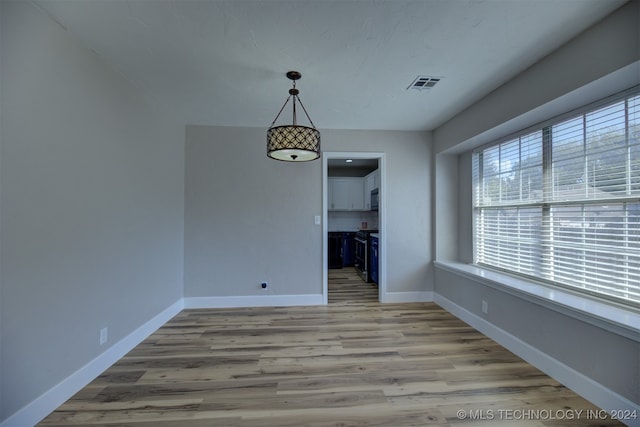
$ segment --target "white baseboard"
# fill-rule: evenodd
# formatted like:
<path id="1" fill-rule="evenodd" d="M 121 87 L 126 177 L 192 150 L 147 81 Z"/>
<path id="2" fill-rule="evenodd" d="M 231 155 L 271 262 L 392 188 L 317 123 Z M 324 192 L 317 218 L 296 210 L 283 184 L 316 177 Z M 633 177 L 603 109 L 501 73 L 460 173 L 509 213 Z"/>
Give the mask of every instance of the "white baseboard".
<path id="1" fill-rule="evenodd" d="M 110 347 L 97 357 L 68 377 L 2 422 L 0 427 L 23 427 L 35 425 L 97 377 L 103 372 L 183 309 L 183 300 L 180 299 L 127 336 Z"/>
<path id="2" fill-rule="evenodd" d="M 246 307 L 264 307 L 287 306 L 296 306 L 323 305 L 323 298 L 322 294 L 307 294 L 303 295 L 263 295 L 241 296 L 209 297 L 184 297 L 184 308 L 223 308 Z"/>
<path id="3" fill-rule="evenodd" d="M 433 302 L 434 293 L 431 291 L 414 291 L 412 292 L 388 292 L 383 295 L 382 302 L 385 303 L 397 303 L 420 302 Z"/>
<path id="4" fill-rule="evenodd" d="M 599 407 L 607 411 L 636 413 L 639 419 L 624 420 L 629 426 L 640 427 L 640 406 L 547 354 L 530 345 L 513 335 L 435 292 L 433 301 L 440 306 L 520 357 Z"/>

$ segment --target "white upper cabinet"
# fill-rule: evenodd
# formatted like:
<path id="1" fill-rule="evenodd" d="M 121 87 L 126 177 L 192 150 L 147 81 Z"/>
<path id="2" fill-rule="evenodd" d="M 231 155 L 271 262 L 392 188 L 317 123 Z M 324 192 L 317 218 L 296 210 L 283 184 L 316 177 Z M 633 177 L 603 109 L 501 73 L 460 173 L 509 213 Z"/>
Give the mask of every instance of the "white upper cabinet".
<path id="1" fill-rule="evenodd" d="M 330 177 L 328 180 L 328 196 L 329 210 L 365 210 L 364 197 L 364 182 L 362 178 L 342 177 Z"/>
<path id="2" fill-rule="evenodd" d="M 328 177 L 328 198 L 329 210 L 340 211 L 367 211 L 371 209 L 371 191 L 376 188 L 379 188 L 380 182 L 380 174 L 378 169 L 363 177 Z"/>

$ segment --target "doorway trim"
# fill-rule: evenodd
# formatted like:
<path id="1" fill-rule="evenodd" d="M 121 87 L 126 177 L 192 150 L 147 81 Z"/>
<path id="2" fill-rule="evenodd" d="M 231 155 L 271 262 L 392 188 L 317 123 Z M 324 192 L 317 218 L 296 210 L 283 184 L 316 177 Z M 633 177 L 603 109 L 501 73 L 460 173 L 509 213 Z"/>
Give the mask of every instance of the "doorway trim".
<path id="1" fill-rule="evenodd" d="M 324 305 L 328 304 L 328 187 L 328 160 L 333 159 L 377 159 L 380 173 L 380 192 L 378 216 L 379 224 L 378 228 L 380 233 L 379 244 L 379 268 L 378 301 L 384 303 L 387 287 L 387 232 L 386 221 L 387 215 L 386 204 L 387 196 L 386 173 L 386 161 L 384 152 L 323 152 L 322 157 L 322 250 L 323 257 L 322 266 L 322 296 Z"/>

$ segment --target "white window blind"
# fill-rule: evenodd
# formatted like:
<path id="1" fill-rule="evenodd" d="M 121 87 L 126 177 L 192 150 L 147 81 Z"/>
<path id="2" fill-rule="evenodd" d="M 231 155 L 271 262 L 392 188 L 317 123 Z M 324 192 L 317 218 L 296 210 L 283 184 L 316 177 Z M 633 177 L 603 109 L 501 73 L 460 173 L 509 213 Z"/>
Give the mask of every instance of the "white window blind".
<path id="1" fill-rule="evenodd" d="M 475 222 L 475 263 L 533 277 L 578 291 L 612 299 L 630 305 L 640 305 L 640 97 L 637 90 L 617 100 L 552 123 L 539 129 L 486 147 L 474 153 L 473 159 Z"/>

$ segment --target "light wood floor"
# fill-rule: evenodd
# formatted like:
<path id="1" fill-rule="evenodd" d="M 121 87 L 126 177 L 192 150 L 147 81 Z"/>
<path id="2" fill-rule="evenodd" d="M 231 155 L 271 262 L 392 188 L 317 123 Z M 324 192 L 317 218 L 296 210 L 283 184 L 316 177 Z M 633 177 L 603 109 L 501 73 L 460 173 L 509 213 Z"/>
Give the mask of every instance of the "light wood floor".
<path id="1" fill-rule="evenodd" d="M 622 425 L 607 419 L 588 419 L 587 413 L 598 409 L 433 303 L 378 304 L 376 287 L 362 282 L 351 269 L 330 270 L 329 306 L 184 310 L 44 420 L 41 426 L 106 425 L 129 426 L 219 426 L 239 427 L 262 426 L 476 426 L 605 426 Z"/>

